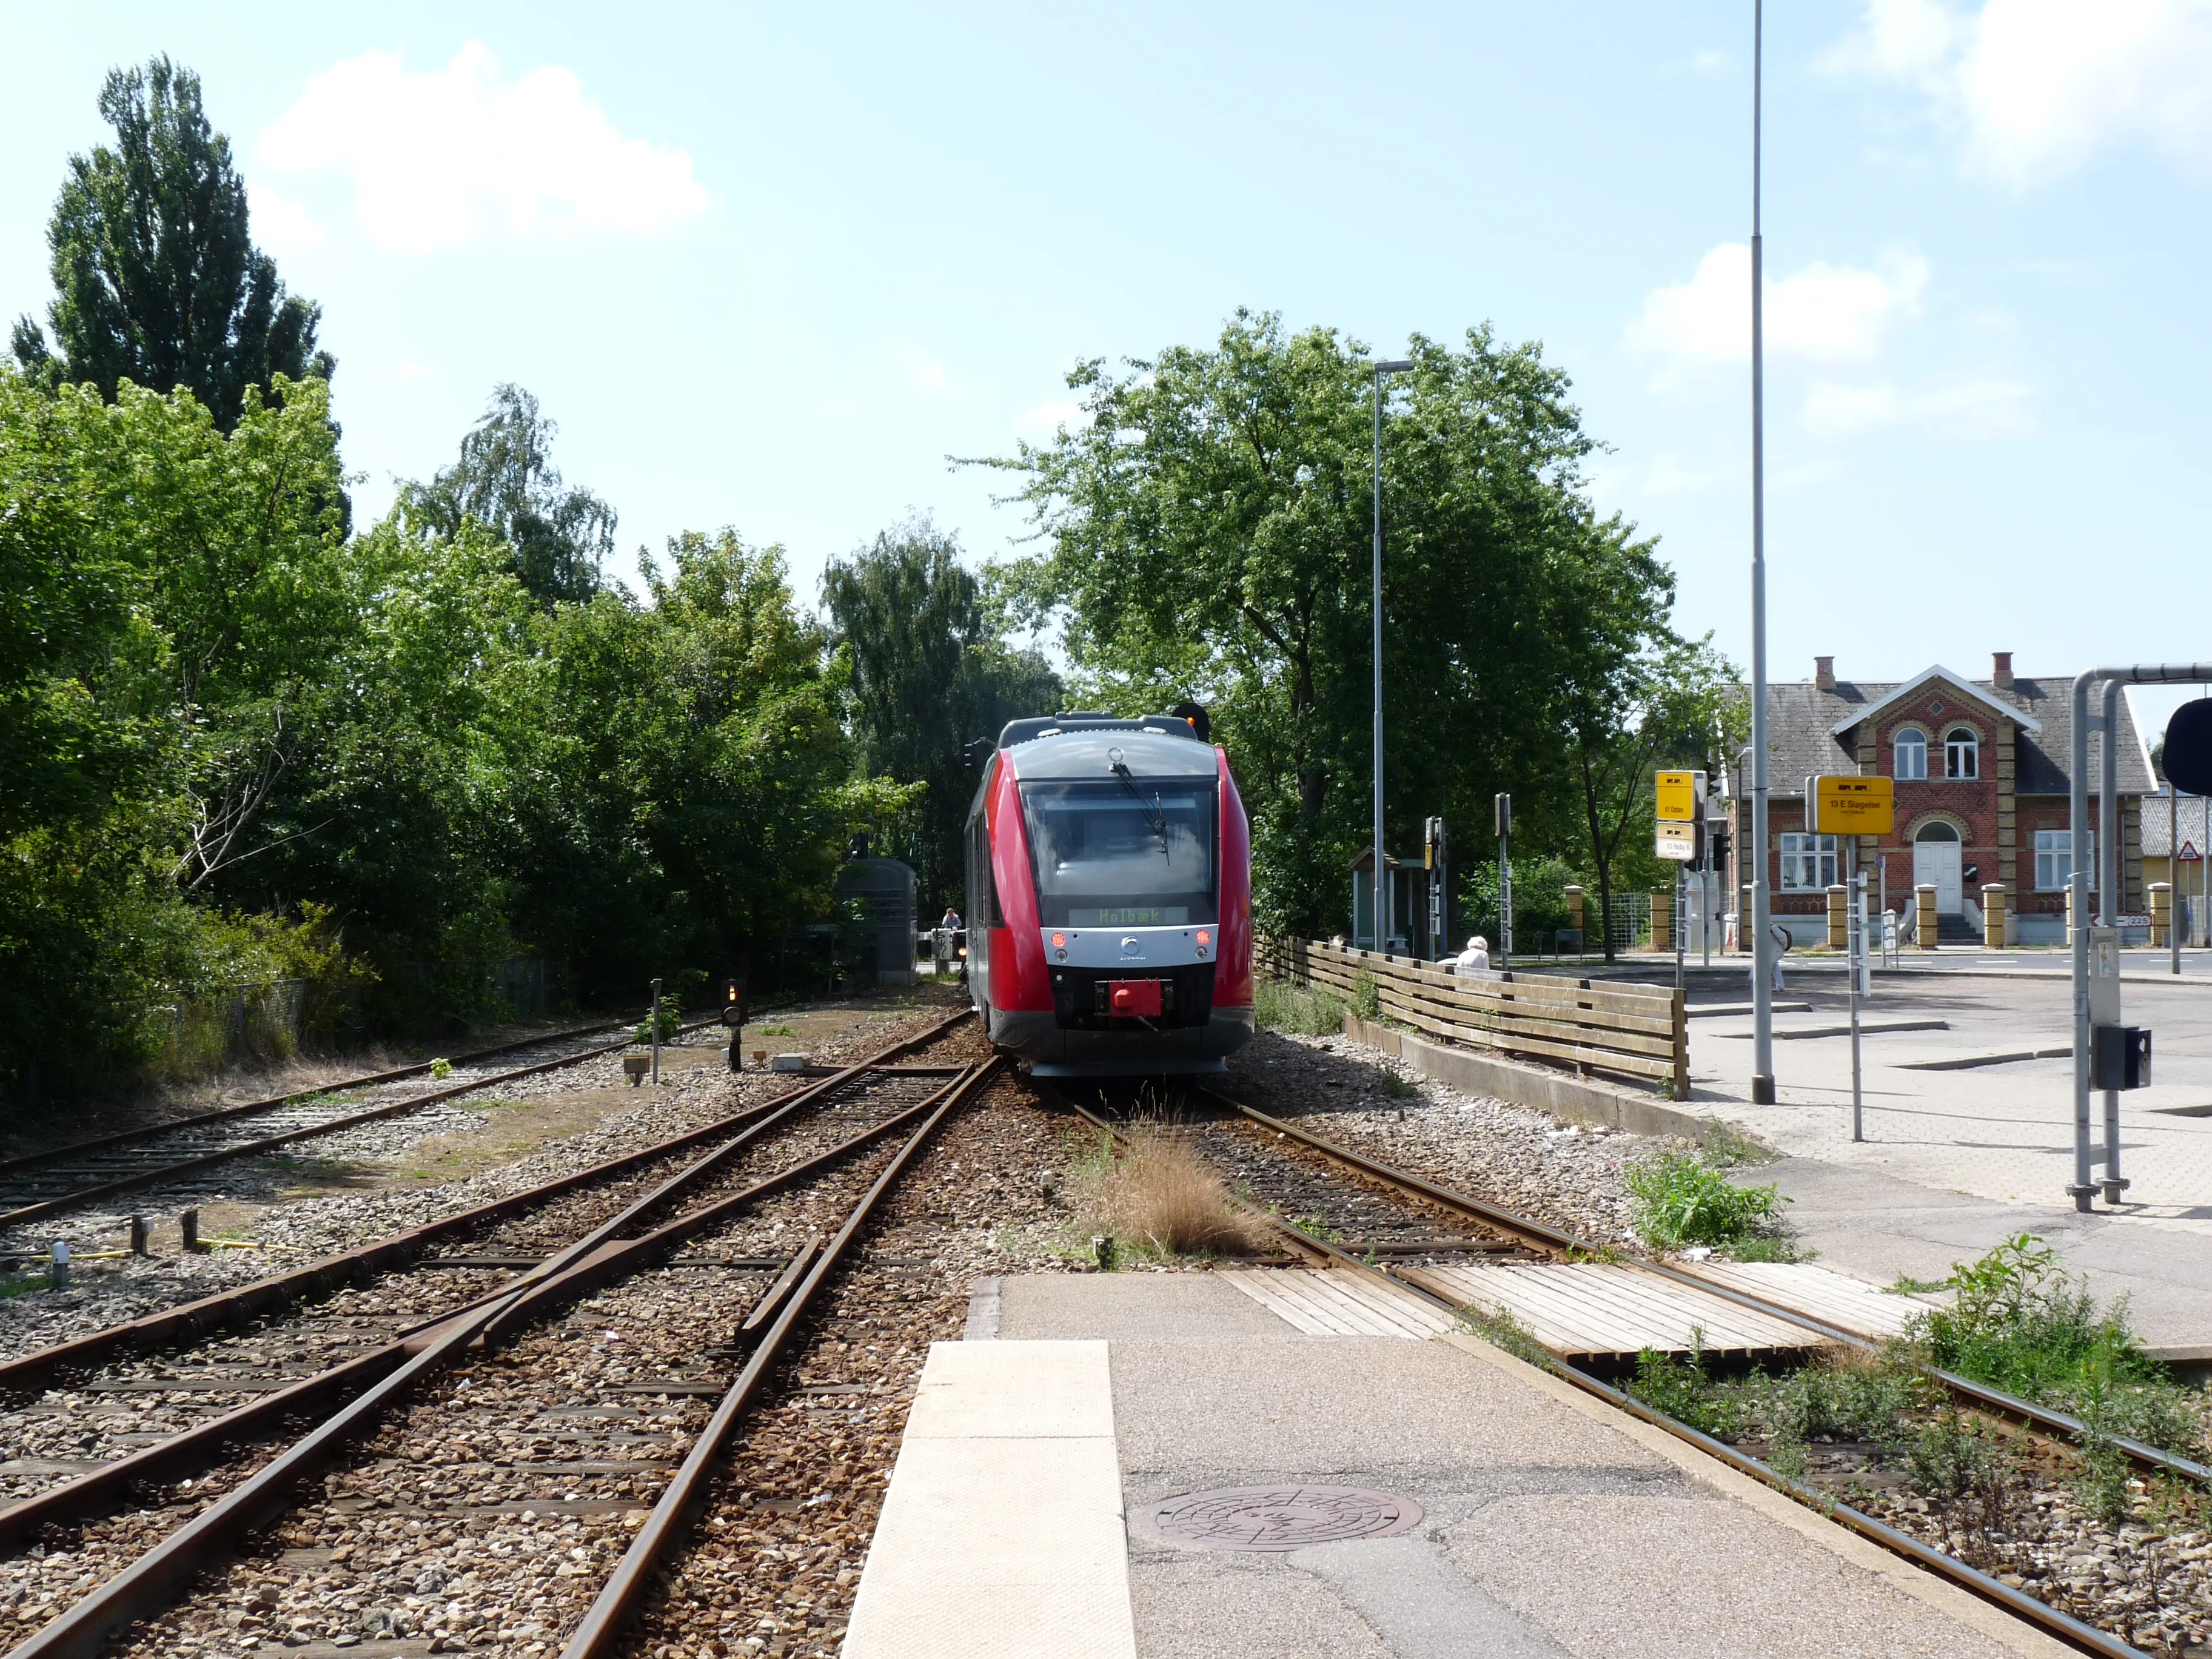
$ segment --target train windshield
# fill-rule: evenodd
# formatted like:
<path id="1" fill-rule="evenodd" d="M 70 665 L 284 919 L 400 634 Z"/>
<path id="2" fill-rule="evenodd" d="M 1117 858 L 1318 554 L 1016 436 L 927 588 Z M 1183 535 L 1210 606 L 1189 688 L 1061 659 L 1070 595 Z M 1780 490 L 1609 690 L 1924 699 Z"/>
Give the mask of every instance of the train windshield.
<path id="1" fill-rule="evenodd" d="M 1211 923 L 1215 921 L 1215 785 L 1209 781 L 1127 779 L 1022 784 L 1020 796 L 1038 893 L 1041 921 L 1045 926 L 1124 927 Z"/>

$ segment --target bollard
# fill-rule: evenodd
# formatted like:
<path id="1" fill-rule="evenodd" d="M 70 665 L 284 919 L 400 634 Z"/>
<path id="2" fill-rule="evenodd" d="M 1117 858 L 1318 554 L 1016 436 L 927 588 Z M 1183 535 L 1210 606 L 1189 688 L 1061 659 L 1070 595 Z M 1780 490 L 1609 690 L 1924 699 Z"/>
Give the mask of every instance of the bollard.
<path id="1" fill-rule="evenodd" d="M 132 1255 L 143 1257 L 149 1254 L 149 1245 L 150 1228 L 149 1218 L 145 1216 L 134 1214 L 130 1218 L 130 1250 Z"/>
<path id="2" fill-rule="evenodd" d="M 2151 945 L 2162 949 L 2168 945 L 2168 934 L 2171 925 L 2172 887 L 2171 884 L 2160 882 L 2150 884 Z"/>
<path id="3" fill-rule="evenodd" d="M 1847 888 L 1840 884 L 1831 884 L 1826 890 L 1826 945 L 1831 951 L 1844 951 L 1849 948 L 1849 909 Z"/>
<path id="4" fill-rule="evenodd" d="M 1988 949 L 2006 949 L 2008 937 L 2008 890 L 2002 883 L 1984 884 L 1982 888 L 1984 929 L 1984 947 Z"/>
<path id="5" fill-rule="evenodd" d="M 51 1288 L 58 1291 L 65 1288 L 69 1282 L 71 1256 L 70 1247 L 67 1243 L 57 1240 L 52 1243 L 50 1252 L 51 1269 Z"/>
<path id="6" fill-rule="evenodd" d="M 1915 889 L 1917 901 L 1916 943 L 1923 950 L 1932 951 L 1937 948 L 1939 927 L 1936 908 L 1937 889 L 1933 884 L 1920 884 Z"/>
<path id="7" fill-rule="evenodd" d="M 1651 949 L 1657 952 L 1671 952 L 1674 949 L 1674 893 L 1671 890 L 1656 889 L 1651 891 Z"/>
<path id="8" fill-rule="evenodd" d="M 198 1236 L 199 1217 L 196 1208 L 189 1208 L 183 1211 L 179 1217 L 183 1249 L 188 1253 L 198 1253 L 203 1249 Z"/>

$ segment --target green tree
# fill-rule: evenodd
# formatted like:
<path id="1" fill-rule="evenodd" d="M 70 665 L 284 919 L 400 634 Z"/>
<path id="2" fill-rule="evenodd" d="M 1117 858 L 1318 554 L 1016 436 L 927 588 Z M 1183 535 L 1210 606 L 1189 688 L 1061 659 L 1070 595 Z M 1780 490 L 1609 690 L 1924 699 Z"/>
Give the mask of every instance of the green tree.
<path id="1" fill-rule="evenodd" d="M 1733 693 L 1734 671 L 1705 641 L 1682 641 L 1666 630 L 1664 614 L 1649 608 L 1649 598 L 1671 590 L 1671 580 L 1638 599 L 1631 584 L 1614 583 L 1589 601 L 1613 630 L 1608 649 L 1583 681 L 1570 689 L 1565 710 L 1581 800 L 1583 847 L 1599 888 L 1599 918 L 1610 917 L 1613 890 L 1623 868 L 1638 881 L 1673 883 L 1676 867 L 1655 857 L 1654 775 L 1660 769 L 1703 769 L 1717 780 L 1721 757 L 1738 751 L 1744 712 Z M 1607 961 L 1615 955 L 1610 927 L 1597 922 Z"/>
<path id="2" fill-rule="evenodd" d="M 281 408 L 249 387 L 236 428 L 226 434 L 187 390 L 161 395 L 126 385 L 111 406 L 88 386 L 41 391 L 11 369 L 0 376 L 0 550 L 9 593 L 0 610 L 0 746 L 12 776 L 0 824 L 0 1081 L 89 1072 L 143 1060 L 160 1044 L 160 1012 L 266 954 L 241 943 L 212 905 L 228 875 L 272 847 L 265 816 L 275 788 L 335 695 L 328 657 L 348 631 L 338 590 L 337 470 L 322 382 L 277 383 Z"/>
<path id="3" fill-rule="evenodd" d="M 975 744 L 994 736 L 1009 718 L 1056 710 L 1064 688 L 1038 653 L 1011 647 L 1004 637 L 1004 616 L 976 577 L 960 564 L 957 542 L 923 518 L 879 533 L 871 546 L 827 567 L 822 582 L 823 599 L 852 667 L 852 719 L 860 769 L 923 788 L 911 806 L 878 826 L 886 855 L 902 858 L 916 870 L 922 908 L 932 912 L 957 898 L 963 882 L 963 826 L 977 775 Z"/>
<path id="4" fill-rule="evenodd" d="M 601 589 L 603 562 L 612 550 L 617 519 L 615 510 L 586 488 L 566 488 L 550 456 L 558 425 L 542 414 L 538 398 L 516 385 L 501 384 L 476 427 L 463 438 L 457 465 L 440 471 L 428 484 L 407 483 L 400 489 L 401 506 L 410 520 L 449 537 L 458 534 L 463 520 L 473 518 L 511 547 L 514 573 L 542 605 L 588 601 Z"/>
<path id="5" fill-rule="evenodd" d="M 157 392 L 187 387 L 226 432 L 243 416 L 249 387 L 271 395 L 278 377 L 329 379 L 334 361 L 316 345 L 320 308 L 286 291 L 270 257 L 251 245 L 246 185 L 233 164 L 228 137 L 213 131 L 202 107 L 199 77 L 158 56 L 144 68 L 111 70 L 98 104 L 115 133 L 115 145 L 73 156 L 47 232 L 56 297 L 49 310 L 53 346 L 31 317 L 19 319 L 10 342 L 20 365 L 38 378 L 94 384 L 111 400 L 125 381 Z"/>
<path id="6" fill-rule="evenodd" d="M 1254 821 L 1255 908 L 1270 927 L 1320 933 L 1346 920 L 1349 861 L 1370 838 L 1370 600 L 1374 376 L 1367 352 L 1322 328 L 1288 336 L 1276 316 L 1237 313 L 1212 349 L 1175 347 L 1117 375 L 1091 361 L 1070 375 L 1086 420 L 1005 460 L 1049 546 L 1009 573 L 1030 620 L 1059 616 L 1085 691 L 1127 712 L 1193 697 L 1211 705 Z M 1515 793 L 1517 827 L 1531 851 L 1566 842 L 1581 816 L 1565 737 L 1566 699 L 1623 646 L 1609 618 L 1622 607 L 1664 628 L 1668 575 L 1626 526 L 1598 518 L 1581 489 L 1580 465 L 1591 448 L 1562 374 L 1533 345 L 1505 346 L 1479 328 L 1456 349 L 1416 337 L 1384 423 L 1387 823 L 1407 847 L 1426 815 L 1445 815 L 1464 859 L 1480 844 L 1496 791 Z"/>

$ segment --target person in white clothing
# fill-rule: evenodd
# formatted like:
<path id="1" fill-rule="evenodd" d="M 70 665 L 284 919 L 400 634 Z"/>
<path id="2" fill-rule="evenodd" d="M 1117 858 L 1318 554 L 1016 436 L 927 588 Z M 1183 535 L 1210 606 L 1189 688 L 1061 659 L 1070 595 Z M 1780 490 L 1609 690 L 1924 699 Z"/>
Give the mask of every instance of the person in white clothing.
<path id="1" fill-rule="evenodd" d="M 1455 974 L 1461 976 L 1487 974 L 1490 970 L 1490 962 L 1486 939 L 1478 935 L 1469 939 L 1466 949 L 1456 957 L 1453 965 Z"/>

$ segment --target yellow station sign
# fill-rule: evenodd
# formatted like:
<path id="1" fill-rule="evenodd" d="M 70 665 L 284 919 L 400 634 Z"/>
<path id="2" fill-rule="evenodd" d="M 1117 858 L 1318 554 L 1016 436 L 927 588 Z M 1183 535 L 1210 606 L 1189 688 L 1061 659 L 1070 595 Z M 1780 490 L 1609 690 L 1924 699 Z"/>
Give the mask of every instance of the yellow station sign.
<path id="1" fill-rule="evenodd" d="M 1706 775 L 1701 771 L 1662 770 L 1656 773 L 1656 817 L 1662 823 L 1694 823 L 1701 818 L 1705 790 Z"/>
<path id="2" fill-rule="evenodd" d="M 1894 826 L 1894 781 L 1886 776 L 1846 775 L 1817 776 L 1808 779 L 1807 799 L 1810 818 L 1808 828 L 1818 834 L 1875 835 L 1892 833 Z"/>

